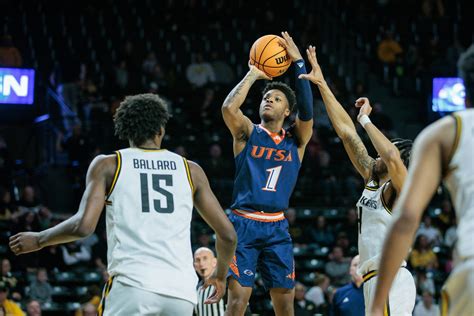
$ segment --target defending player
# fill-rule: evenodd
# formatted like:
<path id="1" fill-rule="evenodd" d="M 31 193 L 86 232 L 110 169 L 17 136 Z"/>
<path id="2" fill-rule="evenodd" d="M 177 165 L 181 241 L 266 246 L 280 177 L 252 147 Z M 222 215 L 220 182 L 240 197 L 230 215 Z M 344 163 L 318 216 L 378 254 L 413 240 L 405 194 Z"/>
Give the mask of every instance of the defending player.
<path id="1" fill-rule="evenodd" d="M 455 250 L 455 266 L 444 286 L 442 295 L 441 314 L 457 316 L 472 315 L 474 308 L 474 246 L 473 242 L 474 218 L 474 109 L 469 109 L 450 116 L 443 118 L 424 129 L 416 139 L 413 151 L 413 159 L 404 188 L 395 209 L 398 218 L 394 223 L 386 238 L 382 257 L 379 277 L 372 309 L 372 315 L 383 315 L 383 308 L 388 291 L 397 271 L 397 267 L 407 255 L 423 213 L 442 180 L 450 192 L 456 213 L 458 226 L 457 231 L 458 238 Z M 474 45 L 472 45 L 461 57 L 458 64 L 461 76 L 464 80 L 466 90 L 465 105 L 470 108 L 474 99 Z"/>
<path id="2" fill-rule="evenodd" d="M 270 293 L 276 315 L 293 315 L 294 285 L 294 266 L 292 242 L 288 230 L 288 224 L 282 212 L 288 208 L 289 199 L 295 185 L 305 148 L 312 135 L 313 118 L 311 89 L 307 82 L 297 79 L 296 88 L 298 95 L 298 114 L 294 126 L 288 130 L 283 129 L 284 121 L 290 114 L 296 102 L 295 94 L 287 84 L 276 82 L 269 83 L 265 88 L 259 110 L 261 123 L 255 126 L 240 110 L 251 87 L 256 80 L 269 78 L 254 66 L 250 66 L 250 70 L 239 84 L 232 90 L 223 103 L 222 110 L 224 120 L 233 137 L 233 144 L 236 167 L 236 176 L 234 187 L 231 220 L 237 232 L 238 240 L 236 255 L 231 265 L 229 284 L 228 303 L 226 315 L 243 315 L 251 294 L 257 268 L 261 274 L 266 288 L 270 288 Z M 306 72 L 304 62 L 298 49 L 289 35 L 285 32 L 282 34 L 287 51 L 295 65 L 296 75 Z"/>
<path id="3" fill-rule="evenodd" d="M 364 283 L 364 296 L 366 312 L 369 312 L 375 289 L 375 285 L 384 236 L 392 220 L 391 209 L 400 192 L 404 182 L 410 157 L 411 141 L 399 139 L 390 142 L 369 119 L 371 108 L 368 98 L 361 98 L 356 101 L 356 106 L 361 108 L 357 119 L 367 133 L 379 156 L 376 160 L 369 156 L 367 150 L 358 135 L 351 119 L 332 93 L 325 80 L 317 61 L 315 48 L 310 46 L 307 52 L 313 71 L 300 77 L 311 81 L 318 86 L 331 122 L 354 166 L 365 181 L 365 188 L 357 204 L 359 223 L 359 238 L 358 243 L 360 258 L 359 274 L 363 275 Z M 402 263 L 399 267 L 397 278 L 390 292 L 390 304 L 386 306 L 391 315 L 411 315 L 415 303 L 416 289 L 412 275 L 407 269 L 403 268 L 407 263 Z"/>
<path id="4" fill-rule="evenodd" d="M 94 231 L 104 206 L 106 207 L 106 216 L 108 251 L 108 272 L 111 276 L 104 289 L 98 315 L 192 315 L 197 299 L 195 290 L 197 279 L 193 266 L 190 233 L 193 203 L 206 221 L 214 230 L 217 236 L 216 248 L 219 255 L 216 272 L 207 282 L 217 289 L 208 300 L 210 304 L 220 300 L 225 291 L 227 270 L 235 251 L 236 233 L 210 188 L 206 175 L 198 165 L 178 155 L 160 148 L 169 116 L 165 102 L 158 96 L 151 93 L 127 97 L 122 103 L 114 116 L 115 132 L 120 138 L 129 140 L 130 148 L 120 150 L 114 155 L 101 155 L 95 158 L 89 168 L 86 181 L 86 188 L 78 211 L 74 216 L 50 229 L 40 232 L 22 232 L 10 238 L 10 247 L 16 255 L 38 250 L 47 246 L 69 242 L 86 237 Z"/>

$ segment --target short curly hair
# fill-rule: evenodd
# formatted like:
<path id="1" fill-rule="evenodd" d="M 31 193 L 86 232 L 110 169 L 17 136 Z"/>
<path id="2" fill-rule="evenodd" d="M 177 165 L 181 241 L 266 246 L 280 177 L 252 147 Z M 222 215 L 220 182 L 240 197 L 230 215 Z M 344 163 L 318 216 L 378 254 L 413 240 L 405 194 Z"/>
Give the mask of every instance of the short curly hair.
<path id="1" fill-rule="evenodd" d="M 170 116 L 168 112 L 168 105 L 161 97 L 155 94 L 145 93 L 126 97 L 120 104 L 114 116 L 115 133 L 120 139 L 132 141 L 134 145 L 139 146 L 161 133 L 161 127 L 165 127 Z"/>
<path id="2" fill-rule="evenodd" d="M 266 85 L 262 92 L 262 95 L 264 95 L 270 90 L 276 89 L 277 90 L 281 91 L 286 97 L 288 101 L 289 105 L 290 112 L 294 112 L 293 111 L 296 105 L 296 97 L 295 93 L 291 88 L 290 86 L 282 82 L 274 81 L 276 82 L 271 82 Z"/>

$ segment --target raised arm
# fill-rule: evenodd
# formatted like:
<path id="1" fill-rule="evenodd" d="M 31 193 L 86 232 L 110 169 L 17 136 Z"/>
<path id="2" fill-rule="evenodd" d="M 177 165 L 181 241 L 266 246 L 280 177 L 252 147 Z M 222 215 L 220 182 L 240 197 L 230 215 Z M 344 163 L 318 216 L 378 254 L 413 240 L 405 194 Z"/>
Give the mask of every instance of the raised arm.
<path id="1" fill-rule="evenodd" d="M 380 130 L 372 123 L 368 117 L 370 114 L 372 109 L 368 98 L 359 98 L 356 102 L 356 107 L 360 107 L 360 112 L 358 116 L 358 120 L 364 128 L 369 136 L 370 139 L 380 157 L 387 167 L 388 172 L 390 176 L 393 187 L 397 193 L 397 195 L 399 194 L 407 174 L 407 169 L 402 160 L 399 152 L 397 148 L 390 140 L 386 138 Z"/>
<path id="2" fill-rule="evenodd" d="M 228 268 L 235 253 L 237 238 L 236 233 L 232 224 L 228 219 L 211 189 L 207 178 L 201 167 L 195 163 L 190 161 L 189 164 L 195 190 L 194 197 L 194 204 L 202 217 L 206 222 L 214 231 L 216 236 L 217 267 L 213 276 L 206 283 L 206 285 L 212 284 L 216 287 L 216 291 L 207 299 L 206 303 L 215 303 L 219 301 L 225 293 L 226 280 Z"/>
<path id="3" fill-rule="evenodd" d="M 455 137 L 455 125 L 452 117 L 447 117 L 434 123 L 423 131 L 417 138 L 413 146 L 412 161 L 409 168 L 407 178 L 394 209 L 395 220 L 385 239 L 378 277 L 376 290 L 371 315 L 382 315 L 386 299 L 396 274 L 407 255 L 412 244 L 423 213 L 439 185 L 442 178 L 442 172 L 448 164 L 449 154 L 452 150 Z"/>
<path id="4" fill-rule="evenodd" d="M 348 154 L 351 161 L 354 166 L 366 182 L 370 179 L 375 160 L 369 156 L 366 148 L 357 133 L 354 125 L 349 115 L 335 97 L 325 80 L 322 72 L 317 60 L 315 46 L 310 46 L 307 50 L 308 58 L 312 67 L 311 73 L 299 75 L 299 78 L 309 80 L 318 86 L 330 120 L 337 134 L 342 141 L 345 149 Z"/>
<path id="5" fill-rule="evenodd" d="M 298 111 L 295 123 L 296 124 L 294 132 L 299 144 L 300 152 L 300 160 L 303 156 L 305 147 L 311 139 L 313 131 L 313 97 L 310 85 L 308 81 L 299 78 L 299 75 L 306 74 L 305 62 L 298 48 L 290 35 L 286 32 L 282 32 L 283 41 L 280 42 L 286 49 L 293 63 L 294 63 L 296 79 L 296 86 L 297 108 Z"/>
<path id="6" fill-rule="evenodd" d="M 233 89 L 226 98 L 222 106 L 222 112 L 224 120 L 232 135 L 234 140 L 234 155 L 237 155 L 243 149 L 248 138 L 253 129 L 253 125 L 249 118 L 244 115 L 240 108 L 244 102 L 251 87 L 256 80 L 263 79 L 271 80 L 272 79 L 254 66 L 249 65 L 249 70 L 245 76 Z"/>
<path id="7" fill-rule="evenodd" d="M 22 232 L 10 237 L 10 249 L 17 255 L 30 252 L 35 251 L 47 246 L 74 241 L 88 236 L 94 232 L 96 226 L 105 204 L 106 189 L 110 184 L 115 171 L 116 161 L 114 156 L 107 156 L 101 155 L 94 159 L 88 169 L 86 180 L 86 188 L 82 197 L 78 212 L 70 218 L 55 226 L 46 230 L 39 232 Z"/>

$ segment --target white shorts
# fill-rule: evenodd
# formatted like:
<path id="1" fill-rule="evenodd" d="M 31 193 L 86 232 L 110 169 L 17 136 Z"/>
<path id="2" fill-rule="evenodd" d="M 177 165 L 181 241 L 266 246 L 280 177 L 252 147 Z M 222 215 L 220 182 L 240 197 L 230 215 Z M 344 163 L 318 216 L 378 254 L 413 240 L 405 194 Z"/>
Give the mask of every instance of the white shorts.
<path id="1" fill-rule="evenodd" d="M 474 311 L 474 258 L 459 262 L 451 273 L 444 286 L 442 292 L 442 303 L 441 305 L 442 315 L 451 315 L 456 316 L 473 315 Z"/>
<path id="2" fill-rule="evenodd" d="M 155 293 L 127 285 L 111 278 L 107 283 L 103 291 L 101 303 L 98 310 L 98 315 L 113 316 L 126 316 L 139 315 L 158 316 L 193 315 L 194 305 L 189 301 L 173 297 Z"/>
<path id="3" fill-rule="evenodd" d="M 416 287 L 412 274 L 405 268 L 400 268 L 397 274 L 392 285 L 387 303 L 387 307 L 389 310 L 389 315 L 394 316 L 411 316 L 415 305 L 416 297 Z M 364 280 L 366 280 L 363 285 L 365 307 L 366 315 L 370 315 L 370 308 L 372 304 L 375 293 L 377 278 L 377 271 L 365 274 Z"/>

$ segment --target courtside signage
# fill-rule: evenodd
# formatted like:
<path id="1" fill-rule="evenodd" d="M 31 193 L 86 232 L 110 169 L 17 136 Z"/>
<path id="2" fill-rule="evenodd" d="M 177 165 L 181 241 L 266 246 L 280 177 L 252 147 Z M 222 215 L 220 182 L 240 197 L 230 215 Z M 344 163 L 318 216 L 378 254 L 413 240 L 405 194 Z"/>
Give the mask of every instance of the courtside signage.
<path id="1" fill-rule="evenodd" d="M 0 68 L 0 104 L 33 104 L 34 100 L 34 87 L 35 71 L 34 69 L 12 68 Z"/>

